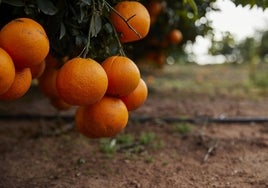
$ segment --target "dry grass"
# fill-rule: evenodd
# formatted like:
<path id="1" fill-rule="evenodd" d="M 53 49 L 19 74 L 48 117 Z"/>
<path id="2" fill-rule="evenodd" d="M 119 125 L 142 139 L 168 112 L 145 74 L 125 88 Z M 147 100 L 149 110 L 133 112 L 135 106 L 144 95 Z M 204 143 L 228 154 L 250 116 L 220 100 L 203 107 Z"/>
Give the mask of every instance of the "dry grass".
<path id="1" fill-rule="evenodd" d="M 268 82 L 268 77 L 266 71 L 268 67 L 265 65 L 259 65 L 256 70 L 253 78 L 252 73 L 249 65 L 232 65 L 228 64 L 220 65 L 208 65 L 204 66 L 194 65 L 184 65 L 176 64 L 178 65 L 167 66 L 160 70 L 156 70 L 152 69 L 151 70 L 145 69 L 143 74 L 150 88 L 158 93 L 162 91 L 173 90 L 178 90 L 183 92 L 187 92 L 211 95 L 209 96 L 222 95 L 231 97 L 248 98 L 258 98 L 263 96 L 267 94 Z"/>

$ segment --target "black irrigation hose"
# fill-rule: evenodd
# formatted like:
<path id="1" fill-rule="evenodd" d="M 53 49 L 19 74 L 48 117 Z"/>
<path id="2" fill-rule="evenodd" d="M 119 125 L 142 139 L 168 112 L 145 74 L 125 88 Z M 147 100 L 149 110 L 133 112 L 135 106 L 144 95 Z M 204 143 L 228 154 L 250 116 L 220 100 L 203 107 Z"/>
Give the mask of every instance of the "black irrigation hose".
<path id="1" fill-rule="evenodd" d="M 130 120 L 141 123 L 152 122 L 176 123 L 191 123 L 196 124 L 217 123 L 221 123 L 228 124 L 235 123 L 246 124 L 257 123 L 259 124 L 264 123 L 268 123 L 268 117 L 234 117 L 218 118 L 206 117 L 186 118 L 166 117 L 138 116 L 132 116 L 131 115 Z M 0 115 L 0 122 L 3 121 L 13 121 L 34 120 L 38 120 L 53 121 L 59 119 L 61 119 L 67 121 L 74 121 L 74 116 L 72 115 L 59 115 L 61 116 L 53 115 L 26 115 L 20 114 L 22 115 Z"/>
<path id="2" fill-rule="evenodd" d="M 156 121 L 168 123 L 180 123 L 178 122 L 185 123 L 201 124 L 210 123 L 223 123 L 227 124 L 236 123 L 248 124 L 255 123 L 268 123 L 268 118 L 258 117 L 243 117 L 225 118 L 215 118 L 207 117 L 189 118 L 184 118 L 166 117 L 159 118 L 149 117 L 144 117 L 138 118 L 140 117 L 133 119 L 135 120 L 142 123 Z"/>
<path id="3" fill-rule="evenodd" d="M 53 121 L 58 119 L 67 120 L 65 121 L 70 121 L 74 120 L 74 116 L 70 115 L 46 115 L 28 114 L 17 114 L 15 115 L 0 115 L 0 122 L 3 121 L 16 121 L 33 120 L 38 120 Z"/>

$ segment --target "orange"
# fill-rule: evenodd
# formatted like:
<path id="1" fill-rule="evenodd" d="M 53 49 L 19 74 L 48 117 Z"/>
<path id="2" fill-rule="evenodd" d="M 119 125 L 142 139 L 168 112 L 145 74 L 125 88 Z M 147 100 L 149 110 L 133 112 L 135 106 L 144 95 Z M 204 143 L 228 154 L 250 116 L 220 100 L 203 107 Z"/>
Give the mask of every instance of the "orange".
<path id="1" fill-rule="evenodd" d="M 57 109 L 63 111 L 67 110 L 71 108 L 71 105 L 68 104 L 60 98 L 59 94 L 56 87 L 56 81 L 59 70 L 58 67 L 61 63 L 63 63 L 61 58 L 57 58 L 49 54 L 46 58 L 44 62 L 45 62 L 45 69 L 43 73 L 39 78 L 38 76 L 38 84 L 40 89 L 44 95 L 48 97 L 52 106 Z"/>
<path id="2" fill-rule="evenodd" d="M 122 56 L 111 56 L 104 60 L 102 64 L 103 67 L 108 77 L 108 84 L 107 95 L 109 95 L 117 97 L 125 96 L 132 92 L 137 86 L 139 82 L 140 78 L 140 73 L 138 68 L 134 62 L 130 59 L 126 57 Z"/>
<path id="3" fill-rule="evenodd" d="M 76 57 L 68 61 L 63 65 L 59 71 L 56 82 L 56 86 L 59 94 L 62 99 L 66 102 L 71 105 L 89 105 L 94 103 L 100 100 L 104 95 L 107 89 L 108 85 L 108 79 L 106 74 L 104 70 L 101 65 L 94 60 L 89 58 L 88 59 Z"/>
<path id="4" fill-rule="evenodd" d="M 172 29 L 168 35 L 169 42 L 172 44 L 178 44 L 182 41 L 183 37 L 183 36 L 180 30 L 176 29 L 173 29 L 173 31 Z"/>
<path id="5" fill-rule="evenodd" d="M 84 116 L 85 108 L 84 106 L 80 106 L 76 109 L 75 118 L 75 127 L 78 132 L 81 133 L 86 136 L 90 138 L 98 138 L 95 136 L 90 132 L 85 129 L 85 118 Z"/>
<path id="6" fill-rule="evenodd" d="M 166 56 L 165 52 L 161 51 L 160 51 L 157 56 L 156 59 L 156 63 L 159 68 L 162 68 L 166 62 Z"/>
<path id="7" fill-rule="evenodd" d="M 32 79 L 39 78 L 44 72 L 46 64 L 45 61 L 42 61 L 42 62 L 36 65 L 31 66 L 29 67 L 31 71 L 32 77 Z"/>
<path id="8" fill-rule="evenodd" d="M 119 37 L 121 42 L 125 43 L 127 42 L 131 42 L 139 40 L 143 38 L 148 34 L 150 27 L 150 16 L 148 10 L 140 3 L 136 1 L 122 1 L 115 5 L 114 10 L 112 10 L 110 17 L 111 22 L 115 28 L 116 30 L 120 35 Z"/>
<path id="9" fill-rule="evenodd" d="M 156 61 L 157 57 L 157 52 L 153 51 L 149 51 L 148 53 L 147 51 L 146 58 L 151 61 Z"/>
<path id="10" fill-rule="evenodd" d="M 59 95 L 56 86 L 56 81 L 57 75 L 59 71 L 59 66 L 63 63 L 61 58 L 58 58 L 54 56 L 49 53 L 47 57 L 45 59 L 45 69 L 43 73 L 38 79 L 38 84 L 40 89 L 44 95 L 50 98 L 59 98 Z"/>
<path id="11" fill-rule="evenodd" d="M 156 16 L 162 11 L 163 7 L 161 3 L 156 1 L 150 1 L 147 6 L 148 11 L 151 16 L 154 15 L 152 16 Z"/>
<path id="12" fill-rule="evenodd" d="M 126 127 L 128 120 L 128 111 L 125 105 L 119 98 L 115 98 L 106 96 L 104 96 L 100 101 L 92 105 L 80 107 L 77 110 L 75 117 L 76 127 L 79 132 L 90 138 L 112 137 L 120 132 Z"/>
<path id="13" fill-rule="evenodd" d="M 166 62 L 166 55 L 164 51 L 150 51 L 152 52 L 148 52 L 146 58 L 147 56 L 148 60 L 152 61 L 152 63 L 155 63 L 153 64 L 160 68 L 162 68 Z"/>
<path id="14" fill-rule="evenodd" d="M 4 93 L 0 95 L 0 100 L 10 101 L 13 100 L 17 99 L 23 96 L 29 89 L 31 85 L 32 79 L 30 68 L 23 68 L 25 69 L 16 70 L 15 79 L 10 88 Z"/>
<path id="15" fill-rule="evenodd" d="M 156 1 L 150 1 L 147 6 L 148 11 L 150 15 L 151 23 L 152 24 L 156 21 L 157 17 L 161 12 L 163 9 L 163 7 L 161 3 Z"/>
<path id="16" fill-rule="evenodd" d="M 45 31 L 41 25 L 37 22 L 31 19 L 27 18 L 18 18 L 13 20 L 8 23 L 1 29 L 0 34 L 0 47 L 6 50 L 13 60 L 16 67 L 21 68 L 29 67 L 33 65 L 39 64 L 47 55 L 49 50 L 49 41 Z"/>
<path id="17" fill-rule="evenodd" d="M 147 86 L 143 79 L 140 79 L 140 81 L 138 85 L 133 92 L 132 92 L 128 95 L 121 98 L 121 99 L 125 104 L 128 110 L 128 111 L 132 111 L 138 109 L 144 103 L 147 98 L 148 92 Z"/>
<path id="18" fill-rule="evenodd" d="M 8 90 L 11 86 L 15 78 L 15 68 L 13 62 L 11 58 L 7 52 L 1 48 L 0 49 L 0 94 L 2 94 Z"/>
<path id="19" fill-rule="evenodd" d="M 45 61 L 46 65 L 46 69 L 58 69 L 61 64 L 63 63 L 61 58 L 56 57 L 52 55 L 50 53 L 46 56 Z"/>
<path id="20" fill-rule="evenodd" d="M 71 107 L 72 106 L 68 104 L 60 98 L 59 97 L 57 98 L 50 98 L 50 102 L 53 107 L 60 111 L 65 111 L 70 109 Z"/>
<path id="21" fill-rule="evenodd" d="M 146 79 L 146 83 L 150 85 L 154 84 L 155 82 L 155 77 L 152 75 L 148 75 Z"/>
<path id="22" fill-rule="evenodd" d="M 51 67 L 47 66 L 49 64 L 46 64 L 46 68 L 45 68 L 44 72 L 38 79 L 38 85 L 41 91 L 45 96 L 53 98 L 58 98 L 59 96 L 56 86 L 56 80 L 59 70 L 54 67 Z"/>

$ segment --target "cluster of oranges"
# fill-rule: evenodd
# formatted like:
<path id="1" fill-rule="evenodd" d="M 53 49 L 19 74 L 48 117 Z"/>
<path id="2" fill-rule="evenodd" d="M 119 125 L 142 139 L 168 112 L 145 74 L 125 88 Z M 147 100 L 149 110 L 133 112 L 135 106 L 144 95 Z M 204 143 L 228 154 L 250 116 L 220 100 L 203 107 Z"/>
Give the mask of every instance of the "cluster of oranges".
<path id="1" fill-rule="evenodd" d="M 119 56 L 115 55 L 107 58 L 100 64 L 91 59 L 74 58 L 67 62 L 61 69 L 57 78 L 57 87 L 60 95 L 67 103 L 72 104 L 79 105 L 76 114 L 76 126 L 78 131 L 90 138 L 110 137 L 114 136 L 123 130 L 127 124 L 129 115 L 128 112 L 135 110 L 141 106 L 146 100 L 148 92 L 146 84 L 141 77 L 139 69 L 132 60 L 125 56 Z M 120 42 L 124 43 L 136 41 L 142 39 L 148 34 L 150 26 L 150 16 L 146 8 L 140 3 L 136 1 L 121 1 L 114 7 L 110 16 L 110 20 L 119 35 Z M 87 86 L 86 91 L 84 86 Z M 86 81 L 91 83 L 85 83 Z"/>
<path id="2" fill-rule="evenodd" d="M 157 65 L 157 67 L 162 68 L 166 62 L 167 56 L 167 48 L 172 45 L 179 45 L 183 40 L 183 35 L 181 31 L 177 28 L 173 28 L 165 31 L 163 36 L 161 36 L 161 31 L 159 31 L 159 35 L 157 34 L 153 34 L 149 37 L 147 41 L 147 45 L 154 50 L 149 51 L 146 55 L 146 58 L 151 61 Z M 146 9 L 147 8 L 150 15 L 151 21 L 151 26 L 156 28 L 160 25 L 157 24 L 158 19 L 160 18 L 162 13 L 168 12 L 167 6 L 165 2 L 166 1 L 150 0 L 149 0 L 146 5 Z"/>
<path id="3" fill-rule="evenodd" d="M 79 131 L 90 138 L 109 137 L 115 136 L 118 133 L 124 129 L 128 121 L 128 112 L 135 110 L 143 104 L 147 97 L 147 87 L 144 81 L 141 79 L 139 70 L 134 62 L 125 56 L 111 56 L 106 59 L 100 64 L 91 59 L 87 59 L 75 58 L 64 64 L 59 73 L 57 80 L 57 88 L 62 98 L 69 103 L 79 105 L 76 114 L 76 126 Z M 79 64 L 83 67 L 84 74 L 82 76 L 86 79 L 82 79 L 80 70 L 78 70 L 77 81 L 74 70 L 80 69 Z M 84 84 L 88 86 L 88 87 L 85 91 L 83 86 L 83 95 L 78 91 L 82 88 L 79 87 Z M 66 86 L 66 75 L 73 75 L 73 77 L 68 80 Z M 92 72 L 92 68 L 87 68 L 81 64 L 86 64 L 94 68 Z M 91 82 L 90 84 L 82 83 L 84 82 Z M 77 67 L 75 69 L 71 68 L 73 66 Z M 74 91 L 68 93 L 64 91 Z"/>
<path id="4" fill-rule="evenodd" d="M 116 55 L 109 57 L 102 62 L 97 62 L 93 59 L 89 58 L 76 57 L 69 59 L 62 59 L 56 58 L 49 54 L 46 59 L 46 69 L 40 78 L 38 78 L 39 87 L 47 97 L 49 97 L 52 105 L 61 110 L 69 109 L 72 106 L 77 106 L 75 117 L 75 121 L 76 129 L 84 135 L 90 138 L 111 137 L 122 131 L 127 125 L 129 115 L 129 111 L 137 110 L 146 100 L 148 91 L 145 83 L 142 79 L 138 68 L 132 60 L 125 56 Z M 122 1 L 116 5 L 111 13 L 110 19 L 112 23 L 119 35 L 120 42 L 124 43 L 139 40 L 146 36 L 149 30 L 150 22 L 149 14 L 143 5 L 134 1 Z M 141 28 L 140 23 L 145 23 Z"/>
<path id="5" fill-rule="evenodd" d="M 9 101 L 17 99 L 23 96 L 27 92 L 31 85 L 33 79 L 40 75 L 39 71 L 44 65 L 44 60 L 47 55 L 49 51 L 49 41 L 45 31 L 41 25 L 35 21 L 31 19 L 27 18 L 17 18 L 4 25 L 0 32 L 0 101 Z"/>
<path id="6" fill-rule="evenodd" d="M 30 87 L 33 78 L 37 78 L 39 87 L 43 94 L 48 97 L 52 105 L 59 110 L 67 110 L 72 106 L 76 106 L 75 122 L 77 130 L 81 133 L 90 138 L 111 137 L 123 130 L 127 124 L 130 111 L 133 111 L 140 107 L 146 100 L 148 92 L 145 82 L 142 80 L 139 69 L 133 61 L 127 57 L 122 55 L 116 55 L 108 57 L 102 62 L 97 62 L 93 59 L 84 57 L 58 58 L 49 53 L 49 42 L 46 33 L 40 24 L 29 18 L 20 18 L 12 21 L 3 27 L 0 33 L 0 100 L 14 100 L 24 95 Z M 139 40 L 145 37 L 149 31 L 150 23 L 150 16 L 146 8 L 140 3 L 136 1 L 121 1 L 111 10 L 110 20 L 118 34 L 121 43 L 125 43 Z"/>
<path id="7" fill-rule="evenodd" d="M 68 60 L 57 58 L 49 54 L 46 58 L 46 67 L 44 72 L 38 79 L 38 84 L 40 89 L 50 100 L 52 105 L 59 110 L 67 110 L 72 106 L 77 106 L 75 118 L 76 127 L 79 132 L 90 138 L 110 137 L 115 135 L 124 129 L 127 124 L 129 112 L 137 109 L 145 102 L 148 92 L 146 84 L 141 78 L 139 69 L 134 62 L 127 57 L 123 56 L 113 56 L 109 57 L 100 63 L 90 58 L 75 57 Z"/>
<path id="8" fill-rule="evenodd" d="M 162 2 L 154 0 L 150 0 L 147 4 L 146 6 L 148 10 L 150 17 L 151 21 L 151 25 L 154 25 L 158 18 L 161 13 L 166 9 L 166 5 L 165 2 Z M 180 44 L 178 43 L 182 42 L 183 36 L 180 30 L 176 28 L 172 28 L 167 34 L 163 41 L 151 41 L 157 45 L 165 48 L 169 44 Z"/>

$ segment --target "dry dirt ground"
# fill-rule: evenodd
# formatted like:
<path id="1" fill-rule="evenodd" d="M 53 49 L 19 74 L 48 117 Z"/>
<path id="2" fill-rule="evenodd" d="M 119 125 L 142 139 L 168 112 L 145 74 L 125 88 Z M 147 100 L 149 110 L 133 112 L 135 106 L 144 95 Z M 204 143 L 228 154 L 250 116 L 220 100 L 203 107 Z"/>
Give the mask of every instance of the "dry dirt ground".
<path id="1" fill-rule="evenodd" d="M 74 109 L 60 114 L 72 118 L 63 118 L 47 119 L 40 117 L 46 115 L 57 117 L 59 113 L 49 105 L 48 99 L 41 94 L 35 86 L 21 99 L 11 103 L 0 103 L 0 188 L 7 188 L 133 188 L 161 188 L 212 187 L 263 188 L 268 187 L 268 123 L 207 123 L 199 120 L 205 117 L 225 118 L 230 117 L 268 117 L 268 96 L 256 99 L 248 99 L 220 94 L 214 95 L 180 90 L 175 88 L 171 90 L 150 88 L 150 95 L 144 106 L 135 112 L 130 114 L 129 124 L 123 133 L 112 139 L 91 140 L 81 135 L 73 129 L 65 130 L 65 126 L 72 126 Z M 162 117 L 186 117 L 197 118 L 196 123 L 180 122 L 168 122 L 162 121 Z M 140 117 L 151 117 L 150 121 L 141 122 Z"/>

